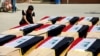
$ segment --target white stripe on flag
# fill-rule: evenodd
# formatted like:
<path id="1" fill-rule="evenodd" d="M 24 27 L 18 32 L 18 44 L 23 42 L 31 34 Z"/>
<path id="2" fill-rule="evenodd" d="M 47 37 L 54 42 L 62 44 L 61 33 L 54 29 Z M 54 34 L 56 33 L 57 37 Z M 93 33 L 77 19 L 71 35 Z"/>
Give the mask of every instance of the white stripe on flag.
<path id="1" fill-rule="evenodd" d="M 74 25 L 74 26 L 70 28 L 67 32 L 76 32 L 81 29 L 83 25 Z"/>
<path id="2" fill-rule="evenodd" d="M 51 20 L 57 17 L 58 16 L 51 16 L 47 19 L 50 20 Z"/>
<path id="3" fill-rule="evenodd" d="M 4 37 L 8 35 L 0 35 L 0 38 L 3 38 Z"/>
<path id="4" fill-rule="evenodd" d="M 82 20 L 85 21 L 89 21 L 94 17 L 86 17 Z"/>
<path id="5" fill-rule="evenodd" d="M 41 45 L 39 48 L 52 48 L 57 44 L 65 38 L 63 37 L 59 38 L 61 37 L 52 37 L 51 39 Z"/>
<path id="6" fill-rule="evenodd" d="M 34 37 L 35 36 L 24 36 L 20 38 L 8 43 L 2 46 L 14 47 L 15 47 L 25 42 Z"/>
<path id="7" fill-rule="evenodd" d="M 98 25 L 99 26 L 94 26 L 91 31 L 92 32 L 100 32 L 100 26 Z"/>
<path id="8" fill-rule="evenodd" d="M 17 29 L 21 30 L 31 27 L 38 25 L 39 24 L 31 24 L 27 25 L 16 28 Z"/>
<path id="9" fill-rule="evenodd" d="M 70 17 L 67 17 L 61 20 L 61 22 L 65 23 L 70 21 L 73 17 L 69 16 Z"/>
<path id="10" fill-rule="evenodd" d="M 73 49 L 76 50 L 74 49 L 84 50 L 88 49 L 96 40 L 97 39 L 84 39 L 81 41 L 72 48 L 73 51 Z"/>
<path id="11" fill-rule="evenodd" d="M 51 16 L 47 18 L 42 20 L 42 21 L 46 21 L 56 18 L 58 16 Z"/>
<path id="12" fill-rule="evenodd" d="M 51 25 L 43 29 L 40 30 L 42 31 L 48 31 L 57 27 L 61 25 Z"/>

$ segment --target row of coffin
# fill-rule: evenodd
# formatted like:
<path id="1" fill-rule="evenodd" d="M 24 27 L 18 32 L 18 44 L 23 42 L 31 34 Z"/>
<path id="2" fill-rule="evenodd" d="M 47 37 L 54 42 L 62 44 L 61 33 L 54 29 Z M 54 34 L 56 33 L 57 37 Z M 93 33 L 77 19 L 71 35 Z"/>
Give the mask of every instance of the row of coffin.
<path id="1" fill-rule="evenodd" d="M 1 48 L 0 46 L 1 53 L 0 55 L 6 55 L 15 56 L 15 54 L 18 56 L 24 55 L 25 56 L 76 56 L 74 55 L 79 56 L 83 54 L 83 56 L 88 56 L 86 55 L 93 56 L 97 56 L 97 55 L 99 56 L 100 48 L 99 41 L 100 43 L 99 37 L 100 39 L 99 35 L 100 27 L 99 25 L 91 25 L 93 26 L 87 25 L 73 25 L 69 23 L 68 25 L 50 24 L 44 24 L 36 23 L 38 24 L 33 24 L 18 26 L 15 27 L 1 33 L 0 38 L 0 42 Z M 10 48 L 12 47 L 17 47 L 15 48 Z M 21 52 L 20 50 L 19 48 L 21 48 Z M 25 35 L 27 36 L 24 36 Z M 88 38 L 85 38 L 86 37 Z M 6 50 L 8 51 L 5 51 Z"/>
<path id="2" fill-rule="evenodd" d="M 86 25 L 93 26 L 91 25 L 96 25 L 100 24 L 99 20 L 100 22 L 99 17 L 85 17 L 71 16 L 67 16 L 69 17 L 63 16 L 47 16 L 43 17 L 42 19 L 39 19 L 41 20 L 36 23 L 49 24 L 60 24 L 67 25 L 72 24 L 70 25 L 77 24 Z"/>

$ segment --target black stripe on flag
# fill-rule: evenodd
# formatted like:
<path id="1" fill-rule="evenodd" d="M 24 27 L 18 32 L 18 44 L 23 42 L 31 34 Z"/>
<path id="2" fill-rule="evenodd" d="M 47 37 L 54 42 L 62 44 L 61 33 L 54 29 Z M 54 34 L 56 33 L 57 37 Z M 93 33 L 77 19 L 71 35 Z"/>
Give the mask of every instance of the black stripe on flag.
<path id="1" fill-rule="evenodd" d="M 62 17 L 56 17 L 56 18 L 49 20 L 53 23 L 51 24 L 55 24 L 57 20 L 61 18 Z"/>
<path id="2" fill-rule="evenodd" d="M 0 38 L 0 45 L 2 45 L 6 43 L 15 38 L 16 38 L 16 35 L 7 35 L 5 36 Z"/>
<path id="3" fill-rule="evenodd" d="M 37 28 L 43 25 L 44 24 L 39 24 L 35 25 L 35 26 L 24 29 L 23 28 L 24 35 L 25 35 L 31 32 Z"/>
<path id="4" fill-rule="evenodd" d="M 54 48 L 56 52 L 56 56 L 58 56 L 70 45 L 74 40 L 74 39 L 70 37 L 66 37 L 61 41 L 60 41 L 57 45 L 52 48 L 53 50 Z"/>
<path id="5" fill-rule="evenodd" d="M 27 41 L 15 47 L 20 48 L 21 48 L 22 52 L 22 54 L 23 54 L 33 46 L 39 42 L 39 41 L 43 40 L 43 37 L 41 36 L 36 36 Z"/>
<path id="6" fill-rule="evenodd" d="M 99 21 L 99 17 L 94 17 L 90 20 L 92 23 L 92 25 L 94 25 Z"/>
<path id="7" fill-rule="evenodd" d="M 47 34 L 49 35 L 47 36 L 55 36 L 59 35 L 65 26 L 66 25 L 59 25 L 59 26 L 53 29 L 49 30 Z"/>
<path id="8" fill-rule="evenodd" d="M 98 54 L 99 52 L 100 54 L 100 39 L 98 39 L 85 51 L 91 51 L 93 54 L 93 56 L 97 56 Z"/>
<path id="9" fill-rule="evenodd" d="M 89 26 L 87 25 L 83 25 L 81 29 L 79 31 L 78 29 L 79 37 L 86 37 L 87 32 L 89 28 Z"/>
<path id="10" fill-rule="evenodd" d="M 76 23 L 79 19 L 79 17 L 73 17 L 70 21 L 71 26 L 72 25 Z"/>

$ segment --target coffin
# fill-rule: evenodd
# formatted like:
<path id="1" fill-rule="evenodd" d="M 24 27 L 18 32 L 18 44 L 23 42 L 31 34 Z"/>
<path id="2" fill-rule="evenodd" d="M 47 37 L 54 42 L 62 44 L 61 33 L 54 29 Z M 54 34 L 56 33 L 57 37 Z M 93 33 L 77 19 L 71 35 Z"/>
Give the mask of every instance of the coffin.
<path id="1" fill-rule="evenodd" d="M 100 44 L 100 39 L 90 39 L 86 38 L 86 39 L 81 38 L 83 39 L 78 39 L 73 42 L 69 51 L 66 56 L 100 56 L 99 54 L 100 52 L 100 47 L 99 42 Z M 76 53 L 77 53 L 77 54 L 76 55 Z"/>
<path id="2" fill-rule="evenodd" d="M 97 27 L 96 25 L 92 27 L 88 33 L 86 37 L 89 38 L 93 38 L 100 39 L 100 26 L 98 25 Z"/>
<path id="3" fill-rule="evenodd" d="M 55 24 L 57 20 L 64 18 L 60 16 L 49 16 L 45 17 L 36 23 L 48 24 Z"/>
<path id="4" fill-rule="evenodd" d="M 90 25 L 88 26 L 96 25 L 99 21 L 99 17 L 84 17 L 83 20 L 79 21 L 78 24 L 85 25 Z"/>
<path id="5" fill-rule="evenodd" d="M 3 32 L 0 34 L 12 34 L 17 36 L 17 37 L 25 35 L 29 33 L 35 29 L 41 26 L 43 24 L 28 24 L 30 25 L 26 25 L 13 28 Z"/>
<path id="6" fill-rule="evenodd" d="M 45 24 L 47 25 L 44 25 L 41 27 L 30 33 L 27 35 L 38 35 L 46 37 L 51 36 L 55 36 L 59 35 L 65 26 L 66 25 L 51 25 Z"/>
<path id="7" fill-rule="evenodd" d="M 20 48 L 16 48 L 6 47 L 0 46 L 0 56 L 22 56 Z M 6 50 L 7 50 L 7 51 L 6 52 Z"/>
<path id="8" fill-rule="evenodd" d="M 65 36 L 74 37 L 74 39 L 78 38 L 79 37 L 86 37 L 87 32 L 89 28 L 89 26 L 87 25 L 74 25 L 71 27 L 72 26 L 68 27 L 65 27 L 65 29 L 63 29 L 62 34 L 61 32 L 60 36 Z"/>
<path id="9" fill-rule="evenodd" d="M 1 33 L 0 38 L 0 46 L 10 41 L 15 38 L 16 38 L 16 35 L 2 35 Z"/>
<path id="10" fill-rule="evenodd" d="M 52 56 L 50 55 L 55 56 L 60 56 L 67 47 L 68 49 L 68 47 L 72 42 L 74 39 L 70 37 L 53 37 L 49 38 L 40 43 L 40 44 L 37 49 L 33 50 L 28 56 L 35 55 L 33 56 L 38 56 L 36 55 L 41 56 Z"/>
<path id="11" fill-rule="evenodd" d="M 55 23 L 58 24 L 62 24 L 67 25 L 71 24 L 72 25 L 76 23 L 79 19 L 79 17 L 73 17 L 70 16 L 66 17 L 61 20 Z"/>
<path id="12" fill-rule="evenodd" d="M 25 36 L 18 38 L 3 45 L 3 46 L 8 47 L 10 47 L 21 48 L 22 54 L 24 54 L 32 47 L 42 40 L 43 40 L 43 37 L 41 36 Z"/>

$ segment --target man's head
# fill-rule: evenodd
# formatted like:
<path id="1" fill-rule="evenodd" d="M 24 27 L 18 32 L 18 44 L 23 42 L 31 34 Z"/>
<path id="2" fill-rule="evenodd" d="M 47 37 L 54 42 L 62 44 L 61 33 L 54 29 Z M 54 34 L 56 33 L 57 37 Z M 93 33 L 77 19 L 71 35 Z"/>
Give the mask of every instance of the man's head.
<path id="1" fill-rule="evenodd" d="M 31 5 L 29 5 L 27 11 L 28 13 L 32 13 L 32 12 L 34 9 L 35 8 Z"/>
<path id="2" fill-rule="evenodd" d="M 28 10 L 32 10 L 33 12 L 34 8 L 32 5 L 29 5 L 28 8 Z"/>

